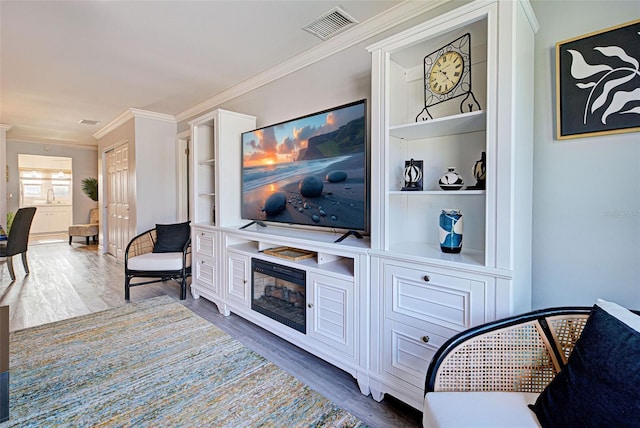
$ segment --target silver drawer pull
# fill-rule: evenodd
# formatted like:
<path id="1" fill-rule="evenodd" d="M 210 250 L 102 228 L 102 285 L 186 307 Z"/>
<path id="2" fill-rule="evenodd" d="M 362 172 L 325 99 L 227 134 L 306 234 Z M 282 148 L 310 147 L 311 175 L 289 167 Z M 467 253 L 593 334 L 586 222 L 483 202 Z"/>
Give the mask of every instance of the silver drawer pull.
<path id="1" fill-rule="evenodd" d="M 428 275 L 424 275 L 423 278 L 423 279 L 425 282 L 429 282 L 430 281 L 430 277 Z"/>
<path id="2" fill-rule="evenodd" d="M 430 339 L 428 335 L 427 337 L 426 335 L 422 337 L 422 341 L 425 343 L 428 343 Z"/>

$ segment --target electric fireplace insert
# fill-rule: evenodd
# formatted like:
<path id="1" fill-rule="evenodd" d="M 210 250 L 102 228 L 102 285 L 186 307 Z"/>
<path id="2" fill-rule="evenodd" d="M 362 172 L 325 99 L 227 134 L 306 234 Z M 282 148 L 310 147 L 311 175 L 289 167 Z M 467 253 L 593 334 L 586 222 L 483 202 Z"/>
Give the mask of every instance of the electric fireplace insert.
<path id="1" fill-rule="evenodd" d="M 251 309 L 275 320 L 302 333 L 306 333 L 306 271 L 257 259 L 252 259 L 252 292 Z"/>

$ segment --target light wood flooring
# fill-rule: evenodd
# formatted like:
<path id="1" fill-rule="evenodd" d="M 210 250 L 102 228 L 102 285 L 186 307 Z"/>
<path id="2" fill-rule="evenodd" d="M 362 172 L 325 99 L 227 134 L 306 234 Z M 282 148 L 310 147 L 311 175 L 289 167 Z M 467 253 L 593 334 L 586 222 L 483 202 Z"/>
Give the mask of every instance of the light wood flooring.
<path id="1" fill-rule="evenodd" d="M 97 246 L 75 242 L 70 246 L 65 242 L 39 244 L 32 241 L 27 252 L 31 274 L 26 277 L 19 255 L 14 258 L 15 281 L 11 282 L 5 262 L 0 265 L 0 305 L 10 305 L 10 330 L 17 330 L 111 308 L 124 303 L 124 267 L 111 256 L 98 254 Z M 203 298 L 194 300 L 189 292 L 182 304 L 228 333 L 247 346 L 298 378 L 372 427 L 420 427 L 421 413 L 389 396 L 379 403 L 368 396 L 362 395 L 353 377 L 257 326 L 233 314 L 227 318 L 220 314 L 215 305 Z M 173 282 L 134 287 L 131 291 L 132 302 L 166 294 L 179 300 L 179 287 Z"/>

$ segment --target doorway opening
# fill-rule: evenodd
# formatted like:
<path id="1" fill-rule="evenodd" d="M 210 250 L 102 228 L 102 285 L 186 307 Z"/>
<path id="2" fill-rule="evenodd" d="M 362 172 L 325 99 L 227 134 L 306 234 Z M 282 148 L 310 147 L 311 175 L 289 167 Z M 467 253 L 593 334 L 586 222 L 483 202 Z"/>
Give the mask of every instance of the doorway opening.
<path id="1" fill-rule="evenodd" d="M 68 227 L 72 224 L 73 202 L 73 187 L 72 158 L 68 157 L 45 156 L 25 154 L 18 154 L 19 186 L 19 208 L 33 206 L 37 208 L 30 231 L 30 241 L 37 242 L 65 242 L 67 238 Z"/>

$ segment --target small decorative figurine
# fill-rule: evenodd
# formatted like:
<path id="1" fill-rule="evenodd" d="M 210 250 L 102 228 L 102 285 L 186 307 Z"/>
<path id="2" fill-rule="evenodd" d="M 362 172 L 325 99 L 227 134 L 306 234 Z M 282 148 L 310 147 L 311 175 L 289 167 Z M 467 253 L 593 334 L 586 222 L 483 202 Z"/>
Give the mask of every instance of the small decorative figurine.
<path id="1" fill-rule="evenodd" d="M 456 172 L 454 167 L 449 167 L 447 172 L 439 179 L 439 183 L 440 187 L 444 190 L 457 190 L 461 189 L 464 184 L 462 177 Z"/>
<path id="2" fill-rule="evenodd" d="M 470 190 L 484 190 L 486 187 L 486 152 L 483 151 L 481 155 L 481 159 L 477 161 L 474 165 L 473 170 L 473 174 L 476 180 L 476 184 L 473 186 L 468 186 L 467 189 Z"/>
<path id="3" fill-rule="evenodd" d="M 423 161 L 411 159 L 412 160 L 405 161 L 404 177 L 405 186 L 400 190 L 405 191 L 423 191 Z"/>

